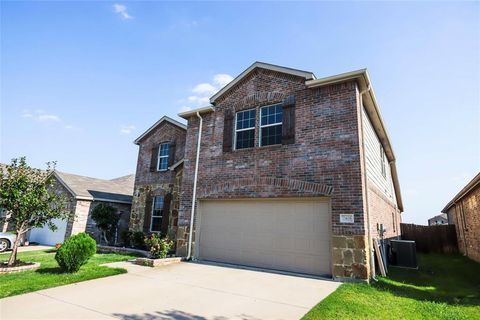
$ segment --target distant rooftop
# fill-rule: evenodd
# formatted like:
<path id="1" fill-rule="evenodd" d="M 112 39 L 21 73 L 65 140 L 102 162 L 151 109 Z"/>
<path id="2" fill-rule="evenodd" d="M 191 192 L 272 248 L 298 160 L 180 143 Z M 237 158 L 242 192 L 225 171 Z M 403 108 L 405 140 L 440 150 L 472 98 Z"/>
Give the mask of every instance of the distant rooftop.
<path id="1" fill-rule="evenodd" d="M 56 175 L 61 181 L 73 194 L 77 198 L 92 200 L 99 200 L 116 202 L 131 203 L 133 192 L 135 175 L 130 175 L 124 176 L 109 180 L 94 178 L 56 171 L 55 170 Z"/>

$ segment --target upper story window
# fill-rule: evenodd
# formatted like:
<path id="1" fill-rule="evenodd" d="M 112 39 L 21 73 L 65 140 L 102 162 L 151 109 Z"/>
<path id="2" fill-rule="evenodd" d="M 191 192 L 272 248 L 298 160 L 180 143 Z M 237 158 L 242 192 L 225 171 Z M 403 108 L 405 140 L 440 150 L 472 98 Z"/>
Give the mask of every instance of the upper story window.
<path id="1" fill-rule="evenodd" d="M 236 113 L 235 124 L 235 149 L 239 149 L 248 148 L 254 147 L 255 131 L 256 109 L 238 112 Z"/>
<path id="2" fill-rule="evenodd" d="M 270 106 L 262 107 L 260 113 L 261 113 L 260 126 L 260 146 L 265 146 L 277 144 L 282 144 L 282 104 L 277 104 Z"/>
<path id="3" fill-rule="evenodd" d="M 162 220 L 164 213 L 164 197 L 160 196 L 155 196 L 154 199 L 152 209 L 151 222 L 151 226 L 150 230 L 153 232 L 161 232 Z"/>
<path id="4" fill-rule="evenodd" d="M 159 171 L 167 170 L 168 169 L 169 151 L 169 143 L 162 143 L 159 148 L 158 154 L 158 158 L 157 169 Z"/>
<path id="5" fill-rule="evenodd" d="M 381 168 L 381 172 L 384 178 L 385 177 L 386 179 L 386 168 L 385 153 L 383 148 L 380 144 L 380 150 Z"/>

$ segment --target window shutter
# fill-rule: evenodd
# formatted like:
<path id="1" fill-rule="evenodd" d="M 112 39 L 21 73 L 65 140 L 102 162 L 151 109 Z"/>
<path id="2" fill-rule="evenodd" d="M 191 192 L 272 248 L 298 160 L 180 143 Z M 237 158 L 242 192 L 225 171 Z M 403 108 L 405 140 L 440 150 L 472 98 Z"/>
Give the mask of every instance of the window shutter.
<path id="1" fill-rule="evenodd" d="M 158 144 L 157 146 L 153 147 L 151 153 L 150 171 L 152 172 L 157 171 L 158 158 L 159 146 Z"/>
<path id="2" fill-rule="evenodd" d="M 223 141 L 223 150 L 224 152 L 228 152 L 232 150 L 232 146 L 233 138 L 232 136 L 233 132 L 233 121 L 234 117 L 232 112 L 230 110 L 226 110 L 224 114 L 224 120 Z"/>
<path id="3" fill-rule="evenodd" d="M 163 214 L 162 218 L 161 229 L 161 235 L 163 236 L 167 236 L 168 234 L 169 225 L 170 209 L 170 205 L 172 198 L 171 194 L 170 193 L 165 195 L 164 200 Z"/>
<path id="4" fill-rule="evenodd" d="M 285 99 L 283 103 L 282 118 L 282 144 L 293 144 L 295 141 L 295 96 L 290 96 Z"/>
<path id="5" fill-rule="evenodd" d="M 175 155 L 176 145 L 176 141 L 174 141 L 169 144 L 169 152 L 168 165 L 169 167 L 173 165 L 174 163 Z"/>
<path id="6" fill-rule="evenodd" d="M 151 217 L 153 206 L 153 198 L 150 192 L 148 192 L 146 196 L 145 206 L 144 213 L 144 224 L 143 229 L 144 233 L 149 233 L 150 231 Z"/>

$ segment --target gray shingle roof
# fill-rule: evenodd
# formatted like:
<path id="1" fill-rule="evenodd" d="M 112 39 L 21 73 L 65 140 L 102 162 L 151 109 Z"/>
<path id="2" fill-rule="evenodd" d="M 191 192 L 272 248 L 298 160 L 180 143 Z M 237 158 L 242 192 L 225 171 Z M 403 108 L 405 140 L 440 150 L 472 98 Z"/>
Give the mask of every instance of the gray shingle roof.
<path id="1" fill-rule="evenodd" d="M 84 198 L 94 200 L 101 200 L 131 203 L 134 186 L 134 175 L 130 175 L 117 178 L 110 180 L 106 180 L 83 176 L 56 171 L 55 172 L 56 175 L 61 181 L 73 194 L 76 198 Z"/>

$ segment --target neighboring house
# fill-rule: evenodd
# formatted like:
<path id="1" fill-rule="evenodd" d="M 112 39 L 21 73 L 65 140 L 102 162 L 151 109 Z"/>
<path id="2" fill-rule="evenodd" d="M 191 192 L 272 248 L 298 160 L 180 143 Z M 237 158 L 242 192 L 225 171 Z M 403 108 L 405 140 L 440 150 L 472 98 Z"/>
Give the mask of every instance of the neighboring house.
<path id="1" fill-rule="evenodd" d="M 139 153 L 135 178 L 135 184 L 131 215 L 130 226 L 131 230 L 142 231 L 146 233 L 157 232 L 168 236 L 172 239 L 176 238 L 180 197 L 180 190 L 183 168 L 183 162 L 187 128 L 184 124 L 165 116 L 134 141 L 139 147 Z"/>
<path id="2" fill-rule="evenodd" d="M 180 117 L 188 121 L 187 127 L 165 116 L 135 142 L 140 145 L 131 226 L 133 230 L 158 231 L 158 225 L 167 225 L 163 220 L 168 213 L 169 234 L 176 234 L 176 254 L 190 258 L 317 275 L 328 275 L 338 279 L 350 278 L 367 279 L 372 275 L 372 238 L 379 238 L 378 229 L 383 224 L 386 238 L 399 238 L 401 214 L 403 210 L 393 151 L 366 69 L 319 79 L 310 72 L 256 62 L 210 99 L 210 106 L 181 113 Z M 160 150 L 173 141 L 178 146 L 173 156 L 168 157 L 169 164 L 159 168 L 159 157 L 167 157 Z"/>
<path id="3" fill-rule="evenodd" d="M 448 219 L 447 214 L 444 213 L 433 217 L 429 219 L 428 220 L 428 224 L 429 226 L 436 225 L 444 225 L 448 224 Z"/>
<path id="4" fill-rule="evenodd" d="M 442 211 L 448 215 L 448 224 L 455 224 L 459 249 L 463 254 L 480 263 L 480 172 L 446 205 Z"/>
<path id="5" fill-rule="evenodd" d="M 31 230 L 27 238 L 31 242 L 37 242 L 42 244 L 53 245 L 64 242 L 69 236 L 82 232 L 86 232 L 93 236 L 98 242 L 102 242 L 101 231 L 95 226 L 95 222 L 91 218 L 91 213 L 94 207 L 101 203 L 106 203 L 116 208 L 120 218 L 118 226 L 116 238 L 120 241 L 120 232 L 128 229 L 134 181 L 134 175 L 126 176 L 110 180 L 99 179 L 71 174 L 55 171 L 54 176 L 56 180 L 56 187 L 59 192 L 64 195 L 68 203 L 68 209 L 70 213 L 69 218 L 65 220 L 55 219 L 54 222 L 57 227 L 56 231 L 49 230 L 47 226 Z"/>

